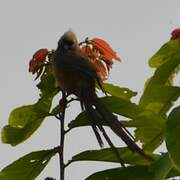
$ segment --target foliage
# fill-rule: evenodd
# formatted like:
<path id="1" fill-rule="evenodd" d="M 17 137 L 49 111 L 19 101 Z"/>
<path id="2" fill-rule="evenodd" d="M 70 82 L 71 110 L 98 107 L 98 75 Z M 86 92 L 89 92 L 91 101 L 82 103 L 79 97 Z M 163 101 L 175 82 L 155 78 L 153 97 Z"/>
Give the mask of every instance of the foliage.
<path id="1" fill-rule="evenodd" d="M 34 180 L 45 167 L 48 163 L 50 161 L 51 157 L 55 155 L 56 151 L 57 150 L 42 150 L 44 151 L 39 151 L 33 152 L 22 157 L 3 169 L 0 173 L 0 179 L 5 180 L 12 180 L 16 179 L 23 180 L 29 179 L 27 180 Z"/>
<path id="2" fill-rule="evenodd" d="M 127 147 L 116 147 L 123 161 L 128 166 L 125 168 L 121 167 L 97 172 L 88 177 L 87 180 L 102 180 L 106 179 L 111 180 L 123 179 L 132 180 L 161 180 L 180 175 L 180 156 L 179 152 L 180 142 L 179 144 L 180 133 L 179 129 L 180 125 L 180 106 L 173 108 L 174 102 L 177 101 L 180 95 L 180 86 L 174 86 L 173 80 L 179 71 L 180 63 L 180 30 L 173 31 L 171 40 L 161 47 L 159 51 L 152 56 L 149 61 L 150 67 L 155 68 L 154 74 L 145 84 L 144 91 L 140 99 L 138 104 L 133 103 L 131 98 L 137 95 L 137 93 L 127 88 L 107 83 L 102 84 L 108 96 L 101 97 L 101 101 L 115 114 L 129 119 L 120 121 L 126 128 L 135 128 L 135 140 L 140 141 L 144 150 L 154 159 L 152 162 L 145 159 L 135 152 L 130 151 Z M 35 131 L 41 126 L 45 118 L 52 116 L 61 121 L 63 109 L 61 104 L 52 108 L 52 102 L 56 94 L 60 92 L 60 87 L 57 87 L 53 74 L 51 64 L 53 56 L 54 50 L 41 49 L 33 55 L 29 65 L 29 71 L 36 75 L 36 78 L 41 78 L 37 87 L 40 91 L 40 95 L 39 99 L 36 103 L 19 107 L 13 110 L 10 114 L 8 124 L 3 128 L 1 133 L 2 137 L 2 142 L 15 146 L 23 142 L 32 136 Z M 5 180 L 31 180 L 35 179 L 45 167 L 53 156 L 57 153 L 62 155 L 64 147 L 58 146 L 50 150 L 43 150 L 29 153 L 1 170 L 0 175 L 0 179 Z M 87 38 L 80 43 L 81 51 L 87 55 L 95 65 L 102 80 L 106 79 L 110 68 L 112 67 L 113 59 L 120 60 L 120 59 L 106 41 L 97 38 L 90 40 Z M 94 161 L 119 163 L 119 159 L 114 154 L 111 148 L 104 148 L 106 149 L 84 151 L 74 155 L 65 167 L 76 161 Z M 64 133 L 64 135 L 75 128 L 84 126 L 89 127 L 90 125 L 87 120 L 84 112 L 81 112 L 69 123 L 68 128 Z M 168 151 L 161 154 L 155 154 L 154 152 L 165 140 Z M 107 125 L 97 113 L 98 120 L 105 126 Z M 68 103 L 76 99 L 68 99 L 67 102 Z M 45 178 L 49 180 L 54 178 Z"/>

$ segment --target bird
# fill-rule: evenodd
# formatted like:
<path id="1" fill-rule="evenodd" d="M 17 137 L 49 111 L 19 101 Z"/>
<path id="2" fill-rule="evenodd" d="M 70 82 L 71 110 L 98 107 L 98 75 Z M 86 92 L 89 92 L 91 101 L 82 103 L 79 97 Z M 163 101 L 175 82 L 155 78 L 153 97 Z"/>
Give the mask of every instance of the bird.
<path id="1" fill-rule="evenodd" d="M 96 83 L 105 94 L 105 90 L 103 89 L 102 80 L 98 74 L 95 66 L 85 54 L 81 51 L 76 34 L 70 30 L 62 35 L 58 42 L 57 48 L 54 53 L 52 64 L 54 76 L 57 82 L 61 88 L 63 92 L 67 93 L 68 95 L 72 94 L 78 97 L 80 101 L 82 109 L 85 113 L 87 119 L 91 125 L 100 146 L 103 147 L 104 144 L 101 135 L 102 134 L 109 145 L 118 158 L 122 166 L 124 166 L 123 160 L 121 158 L 117 150 L 99 120 L 97 116 L 97 112 L 103 120 L 111 129 L 116 135 L 122 139 L 131 151 L 134 151 L 141 155 L 148 160 L 152 160 L 152 158 L 148 155 L 135 143 L 127 129 L 119 122 L 117 118 L 101 101 L 96 92 Z"/>

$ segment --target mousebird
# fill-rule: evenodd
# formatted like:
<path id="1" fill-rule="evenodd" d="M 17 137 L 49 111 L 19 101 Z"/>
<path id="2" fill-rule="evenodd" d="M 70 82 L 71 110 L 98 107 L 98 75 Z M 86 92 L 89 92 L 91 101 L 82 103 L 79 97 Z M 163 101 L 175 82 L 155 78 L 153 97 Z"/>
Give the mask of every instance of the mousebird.
<path id="1" fill-rule="evenodd" d="M 97 119 L 97 112 L 105 122 L 117 136 L 121 138 L 129 148 L 130 150 L 135 151 L 147 159 L 152 160 L 134 141 L 131 137 L 129 132 L 123 126 L 118 120 L 116 116 L 104 105 L 98 97 L 96 93 L 96 82 L 102 90 L 104 92 L 102 85 L 102 81 L 97 72 L 94 64 L 90 60 L 80 49 L 76 35 L 71 31 L 67 31 L 63 35 L 58 42 L 58 45 L 53 58 L 53 70 L 55 78 L 60 86 L 63 92 L 69 94 L 73 94 L 77 96 L 81 103 L 81 107 L 85 110 L 86 117 L 91 125 L 96 137 L 98 142 L 101 147 L 103 146 L 103 142 L 100 133 L 101 132 L 108 143 L 118 158 L 123 167 L 123 163 L 119 155 L 117 150 L 106 133 L 103 127 L 101 122 Z"/>

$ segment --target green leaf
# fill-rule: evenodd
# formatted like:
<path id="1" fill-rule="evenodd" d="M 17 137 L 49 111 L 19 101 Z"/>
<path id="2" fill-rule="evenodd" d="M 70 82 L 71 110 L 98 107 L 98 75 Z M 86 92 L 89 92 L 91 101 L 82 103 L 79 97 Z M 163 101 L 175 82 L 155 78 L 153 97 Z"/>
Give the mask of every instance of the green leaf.
<path id="1" fill-rule="evenodd" d="M 73 120 L 68 124 L 68 127 L 72 129 L 73 128 L 75 128 L 85 126 L 89 126 L 90 125 L 88 120 L 87 120 L 86 116 L 84 112 L 81 113 Z"/>
<path id="2" fill-rule="evenodd" d="M 127 88 L 122 88 L 118 86 L 112 85 L 114 84 L 107 83 L 103 83 L 103 86 L 106 92 L 111 95 L 114 96 L 119 97 L 126 100 L 129 100 L 133 97 L 137 95 L 137 92 L 134 92 Z"/>
<path id="3" fill-rule="evenodd" d="M 60 113 L 61 112 L 60 105 L 58 105 L 54 107 L 50 113 L 52 115 L 56 115 Z"/>
<path id="4" fill-rule="evenodd" d="M 158 67 L 154 74 L 148 82 L 146 86 L 145 90 L 140 100 L 140 105 L 147 109 L 153 110 L 156 114 L 157 113 L 164 115 L 169 110 L 172 105 L 172 102 L 176 100 L 180 95 L 180 89 L 179 87 L 167 86 L 170 85 L 169 80 L 171 79 L 172 81 L 172 78 L 177 71 L 177 67 L 179 70 L 180 62 L 180 48 L 179 44 L 175 41 L 171 41 L 166 44 L 150 59 L 150 63 L 152 64 L 156 67 Z M 161 65 L 156 66 L 156 62 Z"/>
<path id="5" fill-rule="evenodd" d="M 104 179 L 113 180 L 121 179 L 132 180 L 163 180 L 167 178 L 178 176 L 180 173 L 174 169 L 172 169 L 172 165 L 168 155 L 168 153 L 167 153 L 158 158 L 154 163 L 147 165 L 143 165 L 129 166 L 125 168 L 118 168 L 110 169 L 99 172 L 97 172 L 87 178 L 86 180 L 106 180 Z"/>
<path id="6" fill-rule="evenodd" d="M 55 81 L 53 76 L 51 72 L 49 72 L 47 68 L 46 71 L 43 75 L 42 74 L 41 81 L 38 85 L 39 90 L 40 88 L 41 95 L 40 93 L 40 98 L 36 104 L 23 106 L 15 109 L 11 112 L 9 118 L 8 125 L 3 128 L 1 133 L 2 135 L 2 142 L 5 143 L 11 144 L 13 146 L 23 142 L 31 136 L 39 127 L 45 118 L 45 117 L 49 116 L 49 112 L 51 107 L 53 97 L 57 94 L 58 90 L 55 86 Z"/>
<path id="7" fill-rule="evenodd" d="M 12 144 L 10 145 L 15 146 L 23 142 L 31 136 L 38 128 L 41 124 L 44 119 L 45 118 L 38 118 L 36 119 L 35 120 L 35 121 L 29 123 L 24 127 L 23 128 L 13 127 L 9 125 L 8 125 L 4 127 L 3 128 L 1 134 L 2 142 L 8 144 Z"/>
<path id="8" fill-rule="evenodd" d="M 164 154 L 160 157 L 162 158 L 160 158 L 150 165 L 149 169 L 155 174 L 155 176 L 153 180 L 164 180 L 167 176 L 172 168 L 173 167 L 171 161 L 170 161 L 168 153 Z"/>
<path id="9" fill-rule="evenodd" d="M 54 95 L 56 95 L 59 90 L 59 89 L 56 84 L 56 82 L 54 78 L 51 66 L 50 67 L 46 67 L 44 74 L 41 76 L 41 80 L 40 82 L 37 86 L 38 88 L 41 92 L 40 96 L 50 96 L 50 97 Z"/>
<path id="10" fill-rule="evenodd" d="M 180 156 L 179 152 L 180 144 L 179 138 L 180 139 L 180 106 L 174 108 L 171 112 L 168 118 L 166 132 L 166 144 L 170 157 L 171 160 L 174 166 L 180 171 Z"/>
<path id="11" fill-rule="evenodd" d="M 153 111 L 162 115 L 166 115 L 164 114 L 169 110 L 173 103 L 180 95 L 180 89 L 179 87 L 167 86 L 166 84 L 176 68 L 179 66 L 180 62 L 180 53 L 178 58 L 173 58 L 162 65 L 156 70 L 153 76 L 149 81 L 149 82 L 146 86 L 146 88 L 140 100 L 140 102 L 139 104 L 145 108 Z"/>
<path id="12" fill-rule="evenodd" d="M 52 156 L 54 156 L 56 152 L 53 150 L 42 150 L 44 151 L 39 151 L 33 152 L 22 157 L 6 167 L 0 172 L 0 179 L 3 180 L 33 180 L 38 176 L 48 163 Z"/>
<path id="13" fill-rule="evenodd" d="M 139 123 L 144 123 L 148 124 L 150 123 L 151 125 L 151 119 L 160 120 L 156 122 L 160 124 L 158 125 L 162 125 L 164 123 L 164 119 L 159 117 L 159 116 L 155 114 L 151 111 L 146 110 L 142 108 L 134 103 L 132 103 L 126 100 L 116 97 L 110 96 L 112 97 L 107 97 L 101 98 L 102 103 L 112 112 L 126 117 L 132 119 L 137 119 L 137 121 L 142 121 Z M 157 123 L 156 125 L 152 124 L 152 126 L 157 126 Z M 145 121 L 147 122 L 144 122 Z"/>
<path id="14" fill-rule="evenodd" d="M 180 47 L 176 40 L 171 40 L 173 41 L 170 41 L 165 44 L 159 49 L 157 53 L 150 58 L 149 63 L 150 67 L 154 67 L 157 68 L 162 65 L 162 64 L 167 62 L 170 58 L 172 58 L 173 55 L 180 52 Z"/>
<path id="15" fill-rule="evenodd" d="M 170 178 L 180 176 L 180 172 L 178 171 L 174 168 L 172 168 L 169 172 L 167 176 L 166 177 L 166 178 Z"/>
<path id="16" fill-rule="evenodd" d="M 14 146 L 25 141 L 27 139 L 37 130 L 43 121 L 46 116 L 48 116 L 49 110 L 50 109 L 51 105 L 52 98 L 50 99 L 51 98 L 47 99 L 46 98 L 46 102 L 42 99 L 39 100 L 36 104 L 32 105 L 23 106 L 15 109 L 15 110 L 12 111 L 9 117 L 9 125 L 5 126 L 2 130 L 1 135 L 2 133 L 2 142 L 5 143 L 10 144 L 13 146 Z M 45 104 L 46 104 L 46 106 L 42 106 Z M 45 109 L 48 107 L 49 109 Z"/>
<path id="17" fill-rule="evenodd" d="M 82 152 L 72 157 L 72 161 L 97 161 L 114 162 L 119 163 L 119 161 L 112 151 L 112 149 L 110 148 L 105 148 L 107 149 L 95 150 L 91 150 Z M 123 160 L 125 164 L 138 165 L 149 165 L 151 162 L 143 158 L 142 156 L 135 152 L 133 152 L 127 148 L 125 147 L 121 148 L 117 148 L 118 151 L 122 160 Z M 160 156 L 153 154 L 155 155 L 149 154 L 151 156 L 155 159 L 158 159 L 159 157 Z"/>
<path id="18" fill-rule="evenodd" d="M 17 128 L 24 128 L 28 123 L 36 121 L 37 119 L 41 119 L 47 116 L 49 109 L 45 109 L 45 107 L 43 111 L 42 110 L 43 106 L 40 111 L 38 108 L 41 102 L 39 102 L 33 105 L 28 105 L 17 108 L 13 110 L 10 114 L 9 119 L 8 121 L 10 126 Z M 49 107 L 51 103 L 52 102 L 49 102 Z"/>
<path id="19" fill-rule="evenodd" d="M 148 166 L 130 166 L 126 168 L 117 168 L 106 170 L 99 172 L 96 173 L 92 175 L 85 179 L 88 180 L 120 180 L 118 179 L 127 180 L 154 180 L 154 175 L 153 173 L 149 171 Z"/>
<path id="20" fill-rule="evenodd" d="M 85 179 L 88 180 L 116 180 L 120 179 L 133 180 L 161 180 L 156 178 L 158 178 L 158 173 L 152 171 L 149 167 L 150 166 L 130 166 L 126 168 L 118 168 L 106 170 L 99 172 L 95 173 L 87 178 Z M 174 169 L 171 169 L 167 175 L 166 178 L 174 178 L 172 177 L 180 176 L 180 172 Z M 163 177 L 162 175 L 160 178 Z M 161 172 L 163 172 L 162 169 Z"/>
<path id="21" fill-rule="evenodd" d="M 149 79 L 143 94 L 140 100 L 140 101 L 139 105 L 144 108 L 148 110 L 150 110 L 159 115 L 166 118 L 166 114 L 176 100 L 179 98 L 180 94 L 180 87 L 169 86 L 172 84 L 172 80 L 176 71 L 180 64 L 180 51 L 179 43 L 178 45 L 175 41 L 171 41 L 163 47 L 162 48 L 150 61 L 151 65 L 155 66 L 153 67 L 158 67 L 153 76 Z M 150 127 L 138 128 L 136 129 L 135 134 L 136 138 L 143 142 L 144 146 L 142 146 L 148 150 L 148 151 L 152 151 L 158 147 L 163 140 L 164 138 L 164 131 L 155 131 L 151 132 L 152 127 L 155 130 L 153 127 L 149 126 Z M 147 136 L 149 133 L 153 133 L 156 135 L 153 139 L 146 141 L 143 136 Z M 152 119 L 152 124 L 156 124 L 159 120 L 154 121 L 154 119 Z"/>
<path id="22" fill-rule="evenodd" d="M 140 105 L 142 105 L 147 109 L 151 110 L 156 113 L 162 115 L 164 115 L 170 108 L 173 104 L 173 102 L 179 98 L 180 94 L 180 87 L 164 86 L 158 85 L 153 88 L 152 86 L 152 89 L 149 88 L 145 91 L 144 96 L 146 98 L 141 99 L 141 101 Z"/>

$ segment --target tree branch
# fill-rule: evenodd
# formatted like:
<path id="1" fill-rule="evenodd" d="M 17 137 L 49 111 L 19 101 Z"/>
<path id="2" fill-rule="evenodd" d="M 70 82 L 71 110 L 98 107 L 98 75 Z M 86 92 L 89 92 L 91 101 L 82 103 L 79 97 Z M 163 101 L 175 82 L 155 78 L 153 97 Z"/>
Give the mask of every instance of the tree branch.
<path id="1" fill-rule="evenodd" d="M 65 178 L 65 172 L 64 157 L 64 145 L 65 133 L 64 124 L 65 116 L 65 112 L 67 104 L 66 97 L 66 95 L 63 91 L 62 95 L 62 99 L 60 105 L 61 107 L 62 105 L 62 112 L 57 117 L 60 121 L 60 127 L 61 125 L 60 130 L 61 128 L 60 135 L 60 148 L 61 148 L 59 152 L 59 156 L 60 170 L 60 180 L 64 180 Z"/>

